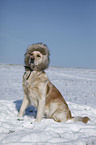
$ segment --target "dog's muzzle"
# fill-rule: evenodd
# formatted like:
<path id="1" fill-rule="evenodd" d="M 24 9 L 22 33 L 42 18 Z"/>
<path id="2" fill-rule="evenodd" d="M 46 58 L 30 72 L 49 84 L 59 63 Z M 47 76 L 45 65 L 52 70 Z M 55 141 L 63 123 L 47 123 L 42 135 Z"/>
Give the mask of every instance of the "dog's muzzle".
<path id="1" fill-rule="evenodd" d="M 29 61 L 30 69 L 33 70 L 34 70 L 36 66 L 35 63 L 35 58 L 32 56 L 30 56 Z"/>
<path id="2" fill-rule="evenodd" d="M 32 65 L 30 64 L 34 64 L 34 59 L 32 55 L 29 60 L 29 64 Z"/>

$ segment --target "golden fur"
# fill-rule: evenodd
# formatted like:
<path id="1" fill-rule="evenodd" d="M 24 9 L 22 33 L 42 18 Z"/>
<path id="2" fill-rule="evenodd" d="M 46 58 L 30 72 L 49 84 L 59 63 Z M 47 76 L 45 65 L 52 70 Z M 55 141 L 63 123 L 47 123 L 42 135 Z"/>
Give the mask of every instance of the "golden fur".
<path id="1" fill-rule="evenodd" d="M 23 116 L 25 110 L 29 104 L 33 105 L 36 107 L 37 111 L 37 116 L 36 120 L 39 121 L 41 120 L 44 115 L 45 115 L 49 118 L 51 118 L 58 122 L 64 122 L 68 120 L 69 119 L 73 121 L 81 121 L 85 123 L 87 123 L 90 119 L 87 117 L 73 117 L 71 116 L 71 112 L 66 102 L 61 94 L 55 86 L 51 83 L 46 74 L 44 71 L 48 66 L 49 64 L 49 51 L 46 45 L 45 45 L 41 43 L 36 43 L 38 44 L 34 44 L 28 48 L 26 53 L 25 56 L 25 72 L 23 76 L 23 81 L 24 97 L 23 102 L 18 115 L 19 117 Z"/>

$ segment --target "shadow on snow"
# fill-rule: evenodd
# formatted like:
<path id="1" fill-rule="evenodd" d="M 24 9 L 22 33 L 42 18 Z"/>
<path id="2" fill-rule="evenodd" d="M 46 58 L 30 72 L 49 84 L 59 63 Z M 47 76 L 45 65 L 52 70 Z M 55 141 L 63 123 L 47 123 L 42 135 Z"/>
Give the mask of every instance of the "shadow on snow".
<path id="1" fill-rule="evenodd" d="M 35 109 L 35 107 L 31 105 L 29 105 L 26 109 L 24 115 L 25 115 L 36 118 L 37 112 Z M 18 110 L 18 113 L 22 104 L 22 100 L 16 100 L 18 101 L 14 101 L 17 112 Z"/>

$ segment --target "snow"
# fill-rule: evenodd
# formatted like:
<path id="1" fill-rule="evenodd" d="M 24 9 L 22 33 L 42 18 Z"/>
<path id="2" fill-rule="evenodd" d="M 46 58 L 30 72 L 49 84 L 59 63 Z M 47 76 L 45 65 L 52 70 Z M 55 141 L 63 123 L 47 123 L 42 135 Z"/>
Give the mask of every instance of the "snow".
<path id="1" fill-rule="evenodd" d="M 43 118 L 41 122 L 35 122 L 36 112 L 35 108 L 33 106 L 29 106 L 26 110 L 24 117 L 20 119 L 18 119 L 17 115 L 21 105 L 23 97 L 22 80 L 22 76 L 24 72 L 24 69 L 22 65 L 14 65 L 0 64 L 0 145 L 37 145 L 35 144 L 42 145 L 53 145 L 51 144 L 58 145 L 56 144 L 63 145 L 96 145 L 96 69 L 64 68 L 58 68 L 50 67 L 46 70 L 46 74 L 47 72 L 49 78 L 52 82 L 60 91 L 64 97 L 68 104 L 73 116 L 87 116 L 92 120 L 86 124 L 79 122 L 72 123 L 71 121 L 64 122 L 60 123 L 58 123 L 51 119 L 47 119 Z"/>

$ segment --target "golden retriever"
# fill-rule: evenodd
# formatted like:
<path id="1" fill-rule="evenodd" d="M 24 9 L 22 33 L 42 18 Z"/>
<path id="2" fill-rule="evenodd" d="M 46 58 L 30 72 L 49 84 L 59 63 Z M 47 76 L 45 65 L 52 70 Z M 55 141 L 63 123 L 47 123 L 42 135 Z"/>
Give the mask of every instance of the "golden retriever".
<path id="1" fill-rule="evenodd" d="M 71 112 L 66 102 L 61 94 L 56 87 L 52 84 L 48 78 L 46 73 L 44 71 L 49 65 L 49 51 L 46 45 L 41 43 L 37 43 L 32 45 L 27 49 L 25 56 L 25 72 L 23 76 L 23 81 L 24 97 L 23 102 L 21 106 L 20 111 L 18 115 L 20 117 L 22 117 L 26 108 L 30 104 L 36 107 L 37 111 L 37 114 L 36 121 L 40 121 L 45 114 L 47 117 L 48 118 L 54 119 L 54 121 L 59 122 L 64 122 L 70 119 L 71 120 L 75 122 L 76 121 L 81 121 L 85 123 L 87 123 L 90 119 L 87 117 L 73 117 L 71 116 Z"/>

